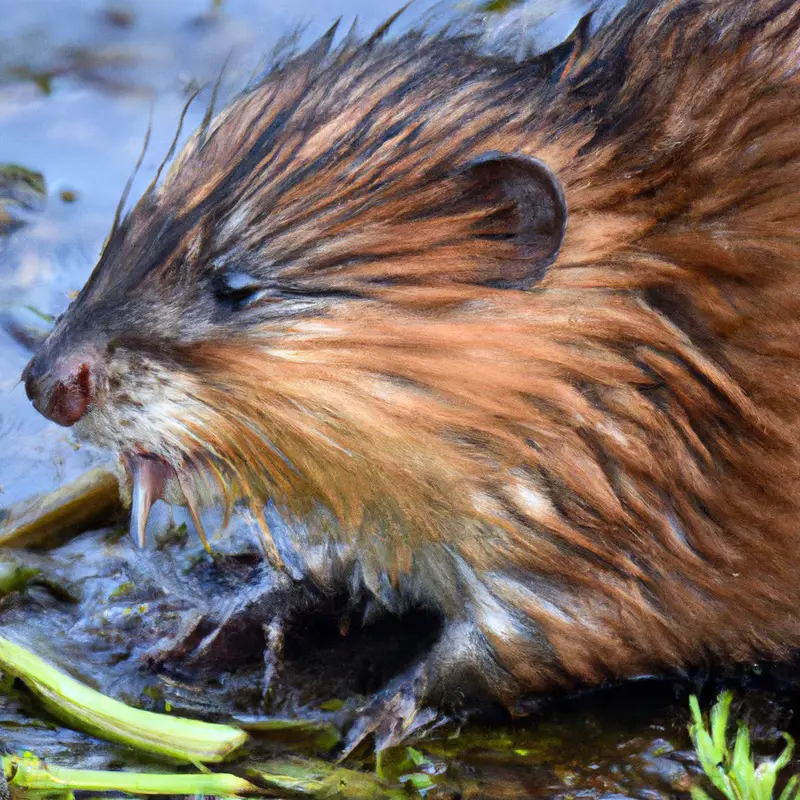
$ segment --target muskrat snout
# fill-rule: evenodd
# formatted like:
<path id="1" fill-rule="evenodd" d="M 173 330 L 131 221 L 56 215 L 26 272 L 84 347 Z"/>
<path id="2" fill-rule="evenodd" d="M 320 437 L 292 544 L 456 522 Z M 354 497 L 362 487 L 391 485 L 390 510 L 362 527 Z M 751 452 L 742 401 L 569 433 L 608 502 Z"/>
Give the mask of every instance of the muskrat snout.
<path id="1" fill-rule="evenodd" d="M 95 399 L 96 374 L 97 370 L 94 360 L 87 354 L 74 355 L 58 358 L 53 362 L 43 351 L 31 359 L 21 376 L 25 384 L 26 393 L 36 409 L 46 417 L 60 425 L 68 427 L 73 425 L 81 419 Z"/>

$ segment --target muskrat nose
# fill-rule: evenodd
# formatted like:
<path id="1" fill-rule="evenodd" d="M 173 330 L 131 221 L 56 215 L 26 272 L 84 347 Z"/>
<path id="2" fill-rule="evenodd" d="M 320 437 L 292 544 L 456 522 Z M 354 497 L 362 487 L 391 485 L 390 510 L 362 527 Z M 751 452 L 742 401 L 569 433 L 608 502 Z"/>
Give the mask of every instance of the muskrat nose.
<path id="1" fill-rule="evenodd" d="M 47 418 L 63 426 L 70 426 L 76 423 L 84 414 L 94 399 L 95 382 L 90 358 L 83 356 L 57 359 L 53 365 L 47 364 L 48 360 L 35 355 L 22 373 L 26 393 L 36 409 Z"/>

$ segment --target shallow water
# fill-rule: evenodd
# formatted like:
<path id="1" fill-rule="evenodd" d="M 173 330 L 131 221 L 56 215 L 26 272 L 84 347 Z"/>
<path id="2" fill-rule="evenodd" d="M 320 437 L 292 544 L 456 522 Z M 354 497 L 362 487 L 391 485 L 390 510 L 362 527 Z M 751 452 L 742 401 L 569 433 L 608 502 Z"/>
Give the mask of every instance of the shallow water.
<path id="1" fill-rule="evenodd" d="M 57 315 L 86 279 L 111 224 L 118 199 L 140 150 L 152 107 L 153 139 L 131 197 L 147 185 L 169 145 L 181 109 L 193 87 L 212 83 L 229 57 L 221 92 L 223 100 L 243 85 L 275 45 L 305 24 L 300 41 L 313 41 L 341 14 L 345 28 L 357 14 L 361 30 L 373 29 L 398 7 L 396 2 L 367 0 L 182 0 L 131 0 L 117 4 L 98 0 L 0 0 L 0 164 L 15 163 L 43 174 L 48 188 L 44 209 L 14 211 L 25 224 L 0 237 L 0 314 L 16 331 L 47 328 L 36 312 Z M 242 528 L 214 545 L 226 556 L 216 564 L 209 561 L 195 539 L 172 526 L 169 546 L 139 554 L 122 531 L 91 532 L 51 553 L 18 557 L 42 572 L 27 588 L 0 601 L 2 628 L 100 688 L 135 704 L 211 717 L 261 712 L 259 642 L 237 641 L 235 646 L 253 651 L 240 669 L 198 686 L 196 673 L 152 669 L 153 648 L 195 618 L 218 613 L 240 585 L 267 581 L 248 531 Z M 650 681 L 549 704 L 529 720 L 459 730 L 451 726 L 420 746 L 439 784 L 430 797 L 667 797 L 686 792 L 697 766 L 688 750 L 686 700 L 697 681 Z M 71 443 L 68 431 L 47 422 L 29 405 L 18 379 L 30 350 L 0 327 L 0 510 L 33 493 L 50 490 L 106 459 L 106 455 Z M 360 693 L 374 690 L 382 678 L 378 651 L 390 647 L 389 663 L 403 661 L 403 647 L 420 633 L 414 628 L 404 638 L 392 630 L 350 635 L 343 649 L 325 630 L 290 657 L 278 711 L 342 723 L 357 704 Z M 140 763 L 130 752 L 54 726 L 23 691 L 0 702 L 0 738 L 9 749 L 30 749 L 54 762 L 96 767 Z M 532 4 L 492 20 L 492 40 L 524 28 L 524 41 L 546 47 L 565 35 L 586 8 L 578 1 Z M 795 693 L 790 675 L 766 678 L 750 672 L 736 677 L 738 687 L 751 687 L 746 700 L 760 740 L 771 741 L 778 729 L 791 729 Z M 188 111 L 186 131 L 196 127 L 205 111 L 202 100 Z M 346 699 L 341 709 L 326 711 L 319 706 L 332 698 Z M 345 662 L 339 682 L 330 682 L 331 663 Z M 423 14 L 428 6 L 419 4 L 401 27 Z M 275 743 L 261 742 L 258 747 L 270 753 Z"/>

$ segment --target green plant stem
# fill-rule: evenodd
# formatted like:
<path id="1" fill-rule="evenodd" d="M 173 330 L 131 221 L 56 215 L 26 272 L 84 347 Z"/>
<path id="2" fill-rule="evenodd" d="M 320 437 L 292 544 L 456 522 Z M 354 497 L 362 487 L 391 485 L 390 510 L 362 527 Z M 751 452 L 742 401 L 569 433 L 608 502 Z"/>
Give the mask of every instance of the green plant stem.
<path id="1" fill-rule="evenodd" d="M 10 786 L 19 789 L 40 791 L 77 790 L 104 792 L 127 792 L 135 794 L 184 795 L 204 794 L 222 796 L 242 796 L 263 794 L 253 784 L 235 775 L 222 773 L 168 774 L 75 769 L 44 764 L 38 759 L 30 757 L 21 758 L 8 754 L 2 758 L 4 772 Z"/>
<path id="2" fill-rule="evenodd" d="M 214 763 L 222 761 L 246 741 L 247 733 L 232 726 L 209 723 L 135 709 L 93 690 L 12 641 L 0 636 L 0 669 L 22 680 L 52 713 L 71 725 L 104 739 L 123 743 L 144 751 L 189 763 L 204 762 Z"/>

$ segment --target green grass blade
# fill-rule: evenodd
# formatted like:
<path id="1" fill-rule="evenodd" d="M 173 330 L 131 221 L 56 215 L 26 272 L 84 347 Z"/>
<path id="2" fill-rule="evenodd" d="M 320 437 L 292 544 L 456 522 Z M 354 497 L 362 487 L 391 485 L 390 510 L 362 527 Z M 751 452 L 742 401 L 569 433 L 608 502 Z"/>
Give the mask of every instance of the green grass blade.
<path id="1" fill-rule="evenodd" d="M 713 706 L 710 713 L 710 729 L 715 751 L 721 761 L 727 754 L 727 731 L 730 708 L 733 700 L 733 696 L 731 692 L 727 691 L 721 694 L 716 702 Z"/>
<path id="2" fill-rule="evenodd" d="M 795 744 L 793 737 L 786 733 L 783 733 L 782 736 L 786 742 L 786 746 L 775 762 L 776 768 L 778 770 L 783 769 L 790 761 L 793 753 Z"/>
<path id="3" fill-rule="evenodd" d="M 790 778 L 779 797 L 779 800 L 794 800 L 798 795 L 794 792 L 798 782 L 798 776 L 793 774 Z"/>
<path id="4" fill-rule="evenodd" d="M 706 775 L 715 787 L 731 800 L 737 800 L 733 792 L 730 780 L 721 766 L 728 757 L 728 752 L 725 737 L 725 729 L 727 725 L 727 709 L 730 704 L 730 700 L 718 710 L 717 706 L 723 701 L 723 695 L 711 711 L 712 726 L 710 732 L 707 728 L 697 698 L 693 695 L 689 700 L 692 717 L 692 721 L 689 726 L 689 732 L 702 767 Z"/>
<path id="5" fill-rule="evenodd" d="M 731 760 L 727 768 L 732 784 L 736 789 L 736 797 L 747 797 L 751 800 L 759 800 L 754 796 L 748 796 L 755 793 L 758 785 L 755 767 L 751 754 L 749 731 L 745 725 L 741 724 L 738 729 Z M 766 799 L 767 800 L 771 797 L 771 789 Z"/>

